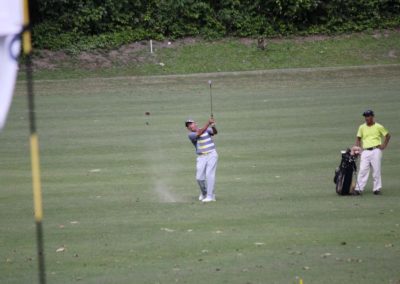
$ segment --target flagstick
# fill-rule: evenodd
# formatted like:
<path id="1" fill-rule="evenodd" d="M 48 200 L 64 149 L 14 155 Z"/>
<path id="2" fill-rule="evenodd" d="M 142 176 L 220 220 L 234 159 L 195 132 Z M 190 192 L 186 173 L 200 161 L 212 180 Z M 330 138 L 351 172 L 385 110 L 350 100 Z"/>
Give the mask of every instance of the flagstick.
<path id="1" fill-rule="evenodd" d="M 34 103 L 33 78 L 32 69 L 32 61 L 31 54 L 32 50 L 31 41 L 31 35 L 29 23 L 29 5 L 28 0 L 24 0 L 24 21 L 23 44 L 23 51 L 26 57 L 26 68 L 27 84 L 28 98 L 29 112 L 30 134 L 31 167 L 32 167 L 33 194 L 34 208 L 34 212 L 36 227 L 37 249 L 38 257 L 39 279 L 39 283 L 44 284 L 46 283 L 44 251 L 43 231 L 42 222 L 43 216 L 40 171 L 39 146 L 38 137 L 36 131 L 36 127 Z"/>

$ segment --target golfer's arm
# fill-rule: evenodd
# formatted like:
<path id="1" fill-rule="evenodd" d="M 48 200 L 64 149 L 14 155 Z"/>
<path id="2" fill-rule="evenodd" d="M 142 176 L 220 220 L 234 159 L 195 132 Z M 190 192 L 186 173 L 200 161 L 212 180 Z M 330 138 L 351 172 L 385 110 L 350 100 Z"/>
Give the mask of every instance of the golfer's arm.
<path id="1" fill-rule="evenodd" d="M 355 145 L 358 147 L 361 147 L 361 137 L 356 137 Z"/>
<path id="2" fill-rule="evenodd" d="M 218 132 L 215 126 L 212 126 L 213 134 L 214 135 L 218 134 Z"/>
<path id="3" fill-rule="evenodd" d="M 210 124 L 208 121 L 207 124 L 202 128 L 198 130 L 196 134 L 197 134 L 198 137 L 202 135 L 208 128 Z"/>
<path id="4" fill-rule="evenodd" d="M 385 137 L 385 138 L 384 142 L 382 146 L 384 147 L 382 148 L 386 148 L 388 144 L 391 137 L 392 136 L 388 133 Z"/>

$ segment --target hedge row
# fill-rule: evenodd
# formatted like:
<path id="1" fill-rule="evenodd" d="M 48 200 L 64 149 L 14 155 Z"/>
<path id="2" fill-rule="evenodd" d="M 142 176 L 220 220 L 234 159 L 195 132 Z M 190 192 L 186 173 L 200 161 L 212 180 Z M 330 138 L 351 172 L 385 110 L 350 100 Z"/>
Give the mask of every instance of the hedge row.
<path id="1" fill-rule="evenodd" d="M 109 48 L 133 41 L 151 38 L 179 38 L 187 36 L 202 36 L 206 38 L 216 38 L 226 36 L 243 36 L 250 37 L 263 36 L 268 37 L 292 35 L 301 35 L 321 33 L 338 33 L 400 26 L 400 0 L 237 0 L 77 0 L 36 0 L 33 11 L 34 25 L 34 43 L 38 48 L 62 49 L 74 47 L 78 49 Z"/>

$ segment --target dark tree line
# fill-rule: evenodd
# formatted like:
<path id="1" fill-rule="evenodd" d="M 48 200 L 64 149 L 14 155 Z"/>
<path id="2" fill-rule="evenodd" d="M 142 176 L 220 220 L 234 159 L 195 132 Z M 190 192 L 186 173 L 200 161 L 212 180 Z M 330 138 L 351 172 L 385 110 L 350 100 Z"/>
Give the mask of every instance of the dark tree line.
<path id="1" fill-rule="evenodd" d="M 377 28 L 398 27 L 400 22 L 400 0 L 240 0 L 221 0 L 217 1 L 207 0 L 36 0 L 31 2 L 33 14 L 35 40 L 35 44 L 41 47 L 58 48 L 86 38 L 90 36 L 109 41 L 111 45 L 148 38 L 177 38 L 187 36 L 203 36 L 209 38 L 213 38 L 225 36 L 263 36 L 268 37 L 295 34 L 335 33 L 366 30 Z"/>

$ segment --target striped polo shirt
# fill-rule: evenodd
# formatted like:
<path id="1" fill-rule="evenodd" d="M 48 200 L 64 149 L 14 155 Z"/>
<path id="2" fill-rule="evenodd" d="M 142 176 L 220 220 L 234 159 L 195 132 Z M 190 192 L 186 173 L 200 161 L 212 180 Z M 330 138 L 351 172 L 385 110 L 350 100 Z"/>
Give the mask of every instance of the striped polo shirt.
<path id="1" fill-rule="evenodd" d="M 194 132 L 189 133 L 188 137 L 196 148 L 196 154 L 198 155 L 202 155 L 207 154 L 214 150 L 216 148 L 214 143 L 212 139 L 213 132 L 212 128 L 208 128 L 203 134 L 198 137 L 196 133 Z"/>

